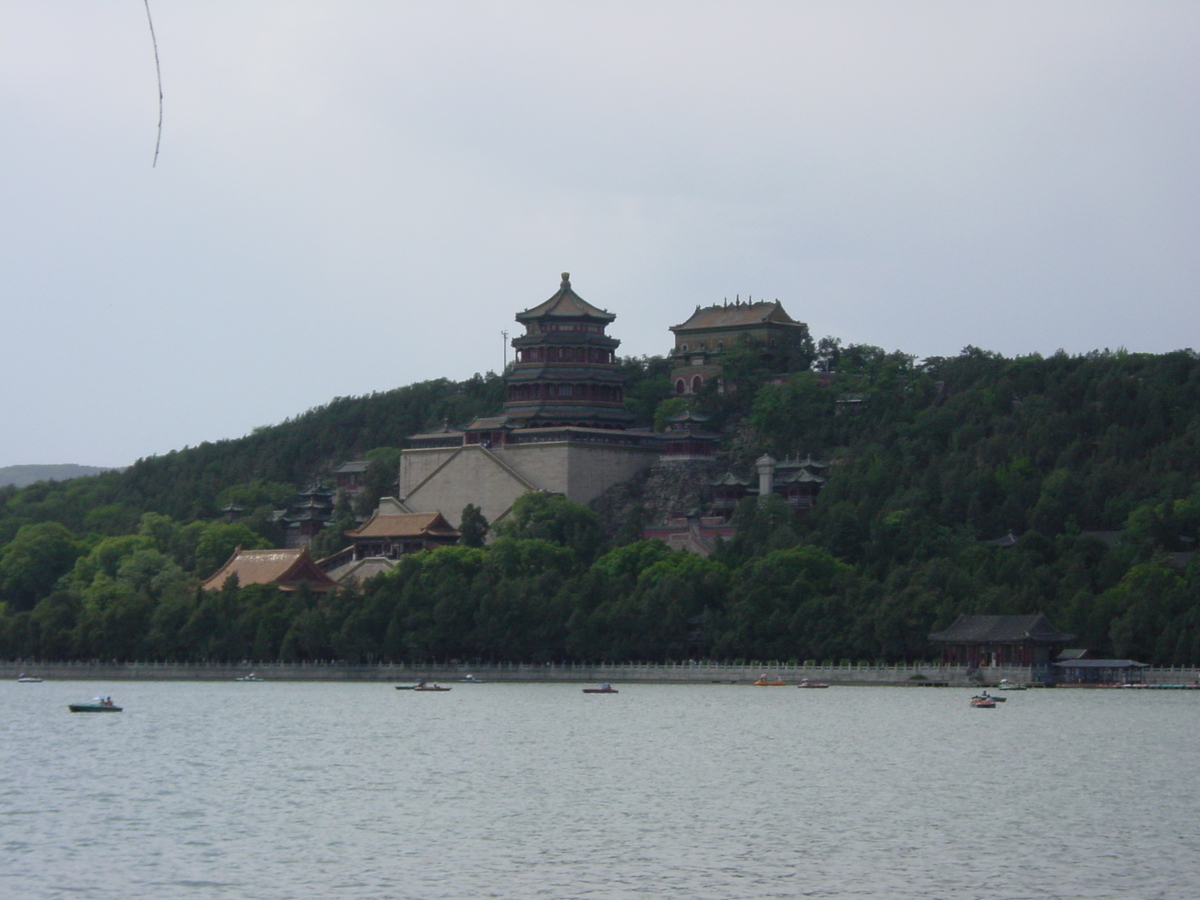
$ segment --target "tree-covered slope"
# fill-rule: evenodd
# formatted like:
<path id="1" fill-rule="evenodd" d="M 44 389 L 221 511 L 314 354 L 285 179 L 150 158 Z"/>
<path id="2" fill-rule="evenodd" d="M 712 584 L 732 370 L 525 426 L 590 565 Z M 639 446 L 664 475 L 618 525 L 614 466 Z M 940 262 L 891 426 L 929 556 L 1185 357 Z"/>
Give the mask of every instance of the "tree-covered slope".
<path id="1" fill-rule="evenodd" d="M 1190 351 L 1159 355 L 1116 353 L 1008 359 L 969 347 L 957 357 L 926 360 L 825 339 L 810 354 L 774 359 L 746 346 L 728 353 L 725 392 L 712 386 L 695 403 L 722 433 L 721 462 L 744 472 L 762 451 L 827 459 L 830 479 L 812 512 L 798 518 L 779 503 L 747 503 L 737 512 L 738 535 L 708 560 L 677 554 L 628 530 L 607 544 L 593 513 L 564 501 L 536 500 L 489 546 L 451 548 L 406 558 L 397 571 L 328 602 L 239 588 L 198 596 L 195 584 L 237 545 L 278 540 L 262 514 L 232 526 L 214 517 L 228 498 L 259 513 L 338 462 L 370 452 L 388 461 L 410 432 L 496 410 L 502 398 L 499 378 L 429 382 L 363 398 L 345 398 L 248 436 L 140 461 L 127 471 L 0 492 L 0 655 L 103 655 L 120 657 L 421 659 L 436 657 L 527 659 L 665 658 L 687 654 L 750 658 L 913 659 L 931 654 L 926 635 L 962 612 L 1042 612 L 1098 652 L 1165 664 L 1200 663 L 1200 563 L 1190 556 L 1200 536 L 1200 359 Z M 681 404 L 668 396 L 665 360 L 627 360 L 628 394 L 643 425 Z"/>

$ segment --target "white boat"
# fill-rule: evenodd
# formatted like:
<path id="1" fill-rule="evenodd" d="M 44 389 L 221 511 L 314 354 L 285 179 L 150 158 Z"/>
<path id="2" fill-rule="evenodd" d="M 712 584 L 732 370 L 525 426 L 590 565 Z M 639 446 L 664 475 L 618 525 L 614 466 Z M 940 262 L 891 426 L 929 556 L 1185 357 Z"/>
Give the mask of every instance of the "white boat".
<path id="1" fill-rule="evenodd" d="M 237 677 L 236 676 L 235 681 L 240 682 L 262 682 L 264 679 L 253 673 L 250 673 L 246 675 Z"/>
<path id="2" fill-rule="evenodd" d="M 1007 679 L 1002 679 L 996 686 L 997 690 L 1008 691 L 1023 691 L 1027 689 L 1025 685 L 1008 681 Z"/>
<path id="3" fill-rule="evenodd" d="M 35 676 L 26 675 L 25 673 L 20 673 L 17 679 L 17 683 L 42 683 L 43 679 Z"/>

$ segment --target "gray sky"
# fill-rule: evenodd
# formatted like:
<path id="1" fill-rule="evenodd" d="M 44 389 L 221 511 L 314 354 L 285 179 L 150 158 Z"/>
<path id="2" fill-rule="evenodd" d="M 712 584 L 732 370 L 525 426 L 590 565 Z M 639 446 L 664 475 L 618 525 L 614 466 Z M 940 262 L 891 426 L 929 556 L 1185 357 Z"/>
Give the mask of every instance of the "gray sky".
<path id="1" fill-rule="evenodd" d="M 663 354 L 694 306 L 747 296 L 779 300 L 814 333 L 924 355 L 953 355 L 969 343 L 1009 355 L 1122 347 L 1151 353 L 1198 346 L 1200 3 L 796 3 L 153 2 L 165 98 L 161 153 L 152 169 L 158 112 L 152 47 L 142 2 L 0 2 L 0 183 L 4 214 L 0 224 L 0 463 L 127 464 L 142 456 L 243 434 L 328 401 L 442 376 L 458 379 L 502 366 L 502 330 L 516 331 L 513 314 L 552 295 L 565 269 L 580 295 L 618 315 L 611 329 L 628 355 Z"/>

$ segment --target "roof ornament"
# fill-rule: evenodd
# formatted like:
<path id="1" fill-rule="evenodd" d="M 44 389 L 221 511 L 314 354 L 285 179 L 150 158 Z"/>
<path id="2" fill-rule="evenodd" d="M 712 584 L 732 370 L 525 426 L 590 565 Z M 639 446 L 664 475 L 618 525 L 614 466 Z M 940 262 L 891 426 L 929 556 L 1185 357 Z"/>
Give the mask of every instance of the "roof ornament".
<path id="1" fill-rule="evenodd" d="M 570 289 L 570 272 L 564 272 L 560 274 L 562 279 L 561 286 L 562 289 Z"/>

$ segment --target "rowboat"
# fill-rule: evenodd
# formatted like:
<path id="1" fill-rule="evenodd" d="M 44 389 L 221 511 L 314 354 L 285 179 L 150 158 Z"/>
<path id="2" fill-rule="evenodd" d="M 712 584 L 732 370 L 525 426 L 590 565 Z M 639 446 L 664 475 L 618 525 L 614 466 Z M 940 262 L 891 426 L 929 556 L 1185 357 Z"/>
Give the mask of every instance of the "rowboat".
<path id="1" fill-rule="evenodd" d="M 618 690 L 613 688 L 609 683 L 603 683 L 600 687 L 586 688 L 582 689 L 584 693 L 595 694 L 613 694 L 618 693 Z"/>

